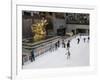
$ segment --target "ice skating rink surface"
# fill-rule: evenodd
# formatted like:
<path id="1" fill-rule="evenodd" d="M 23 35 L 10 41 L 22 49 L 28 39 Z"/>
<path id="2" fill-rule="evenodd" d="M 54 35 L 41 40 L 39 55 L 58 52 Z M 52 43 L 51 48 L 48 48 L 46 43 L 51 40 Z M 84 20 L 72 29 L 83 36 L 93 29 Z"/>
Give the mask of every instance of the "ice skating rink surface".
<path id="1" fill-rule="evenodd" d="M 89 42 L 87 38 L 89 37 L 87 36 L 77 36 L 77 37 L 73 38 L 70 43 L 70 48 L 69 50 L 71 54 L 69 59 L 67 59 L 67 55 L 64 55 L 67 53 L 67 49 L 66 48 L 62 48 L 62 45 L 56 50 L 52 52 L 48 52 L 41 55 L 37 57 L 36 57 L 35 61 L 31 62 L 27 62 L 23 67 L 23 69 L 29 69 L 44 68 L 57 68 L 62 67 L 60 68 L 65 67 L 72 67 L 85 66 L 89 66 Z M 77 38 L 79 37 L 80 38 L 80 42 L 81 43 L 77 44 Z M 84 43 L 84 37 L 86 38 L 86 40 Z M 66 43 L 67 45 L 67 40 Z"/>

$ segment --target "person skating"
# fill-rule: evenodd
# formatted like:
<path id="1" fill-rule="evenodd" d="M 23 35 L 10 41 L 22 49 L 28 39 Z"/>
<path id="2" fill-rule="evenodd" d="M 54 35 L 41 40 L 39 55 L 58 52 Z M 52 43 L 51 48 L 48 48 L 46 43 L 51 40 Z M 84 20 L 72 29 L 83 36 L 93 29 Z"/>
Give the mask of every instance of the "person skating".
<path id="1" fill-rule="evenodd" d="M 67 50 L 68 52 L 64 54 L 67 55 L 67 59 L 70 59 L 70 54 L 71 56 L 69 49 Z"/>
<path id="2" fill-rule="evenodd" d="M 70 40 L 68 40 L 67 44 L 67 48 L 69 51 L 70 45 Z"/>
<path id="3" fill-rule="evenodd" d="M 57 50 L 57 41 L 55 44 L 55 50 Z"/>
<path id="4" fill-rule="evenodd" d="M 85 42 L 86 38 L 83 38 L 85 44 Z"/>
<path id="5" fill-rule="evenodd" d="M 35 49 L 32 49 L 31 54 L 31 61 L 32 63 L 34 59 L 35 62 L 34 50 Z"/>
<path id="6" fill-rule="evenodd" d="M 60 47 L 60 41 L 58 39 L 58 47 Z"/>
<path id="7" fill-rule="evenodd" d="M 68 59 L 70 59 L 70 51 L 68 49 L 67 58 Z"/>
<path id="8" fill-rule="evenodd" d="M 90 38 L 88 35 L 88 43 L 90 39 Z"/>
<path id="9" fill-rule="evenodd" d="M 63 39 L 62 42 L 62 47 L 65 48 L 65 43 Z"/>
<path id="10" fill-rule="evenodd" d="M 64 55 L 67 55 L 67 59 L 71 58 L 70 57 L 70 50 L 69 52 L 70 44 L 70 40 L 68 40 L 67 45 L 67 50 L 68 52 Z"/>
<path id="11" fill-rule="evenodd" d="M 80 40 L 78 37 L 77 41 L 78 39 L 77 44 L 79 44 Z"/>

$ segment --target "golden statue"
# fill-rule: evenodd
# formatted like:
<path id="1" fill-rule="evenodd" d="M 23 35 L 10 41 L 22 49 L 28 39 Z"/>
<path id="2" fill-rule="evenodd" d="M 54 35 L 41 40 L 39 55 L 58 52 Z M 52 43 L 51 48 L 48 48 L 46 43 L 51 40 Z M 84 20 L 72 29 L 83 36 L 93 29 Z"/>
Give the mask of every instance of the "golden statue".
<path id="1" fill-rule="evenodd" d="M 32 28 L 32 31 L 34 35 L 33 37 L 33 41 L 38 41 L 44 39 L 45 39 L 46 35 L 46 30 L 45 30 L 47 23 L 48 25 L 47 20 L 43 19 L 41 20 L 39 20 L 34 23 L 31 28 Z"/>

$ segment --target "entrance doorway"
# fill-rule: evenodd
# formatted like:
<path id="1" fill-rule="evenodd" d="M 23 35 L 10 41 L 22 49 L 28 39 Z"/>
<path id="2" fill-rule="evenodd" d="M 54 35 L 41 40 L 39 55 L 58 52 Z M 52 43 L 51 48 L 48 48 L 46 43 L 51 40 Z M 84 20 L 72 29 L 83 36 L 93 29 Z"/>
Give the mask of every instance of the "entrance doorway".
<path id="1" fill-rule="evenodd" d="M 57 35 L 60 36 L 65 36 L 66 30 L 67 29 L 63 28 L 61 29 L 57 29 Z"/>

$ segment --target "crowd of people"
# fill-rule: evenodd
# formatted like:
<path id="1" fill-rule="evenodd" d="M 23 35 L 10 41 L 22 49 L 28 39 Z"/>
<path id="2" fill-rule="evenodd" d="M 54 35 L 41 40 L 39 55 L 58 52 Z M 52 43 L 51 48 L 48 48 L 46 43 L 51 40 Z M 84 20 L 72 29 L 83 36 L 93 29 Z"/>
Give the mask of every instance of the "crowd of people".
<path id="1" fill-rule="evenodd" d="M 70 44 L 71 40 L 69 40 L 68 39 L 67 44 L 65 44 L 66 42 L 65 43 L 63 39 L 62 43 L 63 47 L 67 49 L 67 53 L 64 54 L 67 55 L 67 59 L 69 59 L 71 54 L 69 48 L 70 50 Z M 80 37 L 77 38 L 77 44 L 79 44 L 81 39 L 83 39 L 84 43 L 86 42 L 86 39 L 88 43 L 90 38 L 89 36 L 86 38 L 87 37 L 81 38 L 81 34 Z M 66 47 L 64 46 L 66 45 Z"/>
<path id="2" fill-rule="evenodd" d="M 89 36 L 86 38 L 84 36 L 83 40 L 85 44 L 86 41 L 87 40 L 88 43 L 90 38 L 89 37 Z M 77 44 L 79 44 L 81 37 L 80 35 L 80 38 L 77 38 Z"/>
<path id="3" fill-rule="evenodd" d="M 58 39 L 58 41 L 54 43 L 52 42 L 50 46 L 49 51 L 52 52 L 56 50 L 60 47 L 60 41 Z"/>
<path id="4" fill-rule="evenodd" d="M 66 48 L 67 52 L 64 54 L 67 55 L 67 59 L 70 59 L 70 55 L 71 55 L 70 51 L 70 47 L 71 39 L 67 40 L 67 41 L 64 39 L 61 40 L 63 41 L 59 40 L 55 42 L 51 42 L 51 44 L 49 50 L 51 52 L 52 52 L 56 51 L 60 46 L 62 42 L 62 48 Z M 83 39 L 84 43 L 87 41 L 88 43 L 90 38 L 89 35 L 86 39 L 86 37 L 82 38 L 80 34 L 80 37 L 76 38 L 77 40 L 77 44 L 79 44 L 81 42 L 79 41 Z M 35 61 L 34 50 L 34 48 L 31 53 L 31 57 L 30 58 L 31 62 Z"/>

